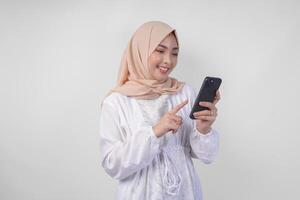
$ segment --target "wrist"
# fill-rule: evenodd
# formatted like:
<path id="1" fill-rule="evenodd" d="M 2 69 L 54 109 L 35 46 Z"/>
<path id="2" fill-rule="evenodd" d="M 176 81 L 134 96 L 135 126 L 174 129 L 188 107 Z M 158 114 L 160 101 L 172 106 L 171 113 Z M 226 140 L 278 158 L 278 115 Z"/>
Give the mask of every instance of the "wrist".
<path id="1" fill-rule="evenodd" d="M 200 132 L 202 134 L 208 134 L 211 130 L 212 128 L 211 127 L 203 129 L 204 128 L 200 128 L 197 126 L 196 128 L 198 132 Z"/>
<path id="2" fill-rule="evenodd" d="M 160 137 L 162 135 L 160 129 L 158 125 L 156 125 L 152 127 L 153 131 L 156 136 L 156 137 Z"/>

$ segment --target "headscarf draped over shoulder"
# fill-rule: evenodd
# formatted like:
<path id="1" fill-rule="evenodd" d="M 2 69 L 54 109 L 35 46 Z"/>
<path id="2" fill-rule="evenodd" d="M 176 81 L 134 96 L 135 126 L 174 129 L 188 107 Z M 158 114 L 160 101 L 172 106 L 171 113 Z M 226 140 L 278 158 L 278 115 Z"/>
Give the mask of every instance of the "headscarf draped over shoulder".
<path id="1" fill-rule="evenodd" d="M 162 82 L 155 80 L 151 79 L 151 75 L 149 71 L 148 63 L 148 59 L 151 54 L 166 36 L 173 32 L 177 41 L 178 47 L 179 45 L 176 30 L 171 27 L 167 24 L 163 22 L 159 21 L 150 21 L 141 25 L 136 31 L 131 38 L 124 52 L 119 71 L 118 75 L 117 86 L 110 91 L 109 94 L 112 92 L 118 92 L 127 96 L 132 97 L 138 99 L 154 99 L 158 97 L 163 94 L 172 94 L 177 92 L 182 89 L 184 83 L 179 81 L 174 78 L 170 77 L 166 80 Z"/>

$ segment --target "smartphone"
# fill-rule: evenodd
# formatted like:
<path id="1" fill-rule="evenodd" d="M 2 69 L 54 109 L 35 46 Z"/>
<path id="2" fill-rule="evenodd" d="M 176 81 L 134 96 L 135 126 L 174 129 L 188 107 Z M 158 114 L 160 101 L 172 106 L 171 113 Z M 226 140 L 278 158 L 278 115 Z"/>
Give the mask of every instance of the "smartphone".
<path id="1" fill-rule="evenodd" d="M 199 105 L 199 102 L 204 101 L 213 102 L 216 95 L 216 93 L 220 86 L 222 81 L 222 79 L 217 77 L 211 77 L 207 76 L 204 80 L 197 96 L 193 106 L 191 112 L 189 116 L 191 119 L 195 119 L 195 117 L 193 115 L 194 112 L 202 111 L 203 110 L 210 110 L 208 109 L 210 108 Z"/>

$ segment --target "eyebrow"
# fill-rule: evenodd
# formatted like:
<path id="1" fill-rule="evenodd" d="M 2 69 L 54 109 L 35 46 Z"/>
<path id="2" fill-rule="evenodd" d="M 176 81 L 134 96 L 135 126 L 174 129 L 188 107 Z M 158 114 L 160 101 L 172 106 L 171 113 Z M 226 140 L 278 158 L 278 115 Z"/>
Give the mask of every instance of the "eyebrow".
<path id="1" fill-rule="evenodd" d="M 160 44 L 157 46 L 160 46 L 164 48 L 168 49 L 168 47 L 164 45 Z M 173 50 L 175 50 L 180 49 L 178 47 L 174 47 Z"/>

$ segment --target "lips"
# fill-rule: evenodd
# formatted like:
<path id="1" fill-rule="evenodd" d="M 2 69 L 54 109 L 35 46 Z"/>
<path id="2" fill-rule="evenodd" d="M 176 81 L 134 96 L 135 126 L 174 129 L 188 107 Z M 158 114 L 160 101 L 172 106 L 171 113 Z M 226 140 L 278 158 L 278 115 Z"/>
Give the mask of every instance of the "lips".
<path id="1" fill-rule="evenodd" d="M 169 70 L 169 68 L 168 67 L 160 66 L 158 67 L 161 73 L 166 74 Z"/>

